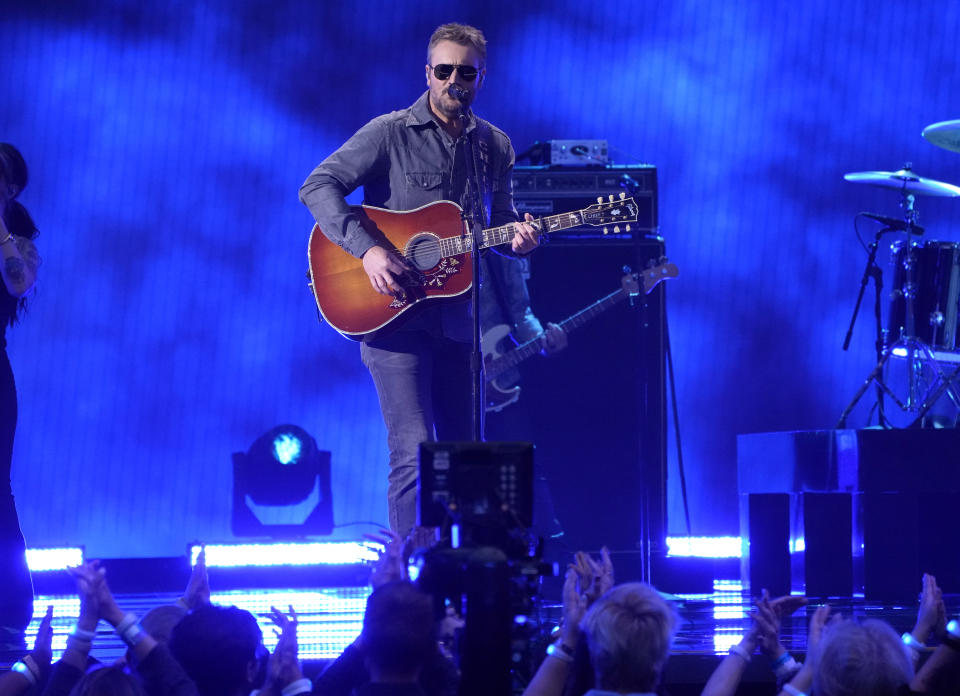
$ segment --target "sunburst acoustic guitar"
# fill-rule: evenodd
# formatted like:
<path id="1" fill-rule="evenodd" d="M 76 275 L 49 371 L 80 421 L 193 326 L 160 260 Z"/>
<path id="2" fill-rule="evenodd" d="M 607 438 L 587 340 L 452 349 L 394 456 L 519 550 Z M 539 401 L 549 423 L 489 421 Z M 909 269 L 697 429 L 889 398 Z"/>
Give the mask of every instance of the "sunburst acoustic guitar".
<path id="1" fill-rule="evenodd" d="M 450 300 L 468 292 L 472 284 L 472 267 L 468 258 L 472 245 L 460 206 L 450 201 L 438 201 L 410 211 L 392 211 L 370 206 L 354 206 L 362 224 L 385 247 L 402 256 L 414 270 L 403 275 L 399 280 L 402 289 L 393 296 L 383 296 L 373 289 L 359 259 L 345 252 L 325 236 L 317 224 L 311 232 L 308 248 L 310 284 L 321 315 L 332 327 L 348 338 L 361 339 L 366 335 L 393 327 L 411 314 L 411 310 L 426 303 Z M 542 235 L 582 225 L 599 226 L 612 233 L 629 230 L 629 223 L 636 221 L 638 209 L 634 199 L 622 196 L 618 199 L 612 196 L 584 209 L 540 218 L 532 223 Z M 513 224 L 481 230 L 478 247 L 482 249 L 509 243 L 515 234 Z"/>

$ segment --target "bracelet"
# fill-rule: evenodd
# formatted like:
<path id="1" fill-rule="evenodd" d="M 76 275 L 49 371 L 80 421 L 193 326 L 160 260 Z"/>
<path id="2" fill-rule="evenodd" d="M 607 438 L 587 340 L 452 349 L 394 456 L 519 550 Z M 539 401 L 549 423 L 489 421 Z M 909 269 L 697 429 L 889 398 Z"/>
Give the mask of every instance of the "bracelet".
<path id="1" fill-rule="evenodd" d="M 118 624 L 115 629 L 116 632 L 129 647 L 133 648 L 148 636 L 148 635 L 142 628 L 138 622 L 137 617 L 132 613 L 127 613 L 124 617 Z"/>
<path id="2" fill-rule="evenodd" d="M 281 691 L 282 696 L 297 696 L 300 694 L 312 691 L 312 685 L 311 680 L 305 677 L 294 681 L 284 687 Z"/>
<path id="3" fill-rule="evenodd" d="M 92 631 L 80 628 L 79 625 L 74 625 L 69 634 L 69 636 L 77 639 L 81 641 L 90 642 L 96 637 L 96 630 Z"/>
<path id="4" fill-rule="evenodd" d="M 904 632 L 901 637 L 902 642 L 908 647 L 915 651 L 925 650 L 927 647 L 925 643 L 919 640 L 909 632 Z"/>
<path id="5" fill-rule="evenodd" d="M 138 619 L 133 613 L 127 612 L 118 624 L 116 625 L 115 630 L 117 634 L 121 634 L 131 626 L 137 623 Z"/>
<path id="6" fill-rule="evenodd" d="M 778 681 L 785 681 L 793 676 L 799 670 L 801 666 L 793 657 L 788 655 L 788 659 L 774 668 L 775 674 Z"/>
<path id="7" fill-rule="evenodd" d="M 18 661 L 12 665 L 10 669 L 23 675 L 27 680 L 31 686 L 35 686 L 37 683 L 37 677 L 24 661 Z"/>
<path id="8" fill-rule="evenodd" d="M 785 651 L 779 658 L 771 662 L 771 667 L 775 670 L 779 667 L 784 664 L 791 659 L 791 655 Z"/>
<path id="9" fill-rule="evenodd" d="M 560 643 L 561 644 L 551 644 L 547 647 L 546 654 L 561 660 L 565 662 L 572 663 L 574 658 L 573 659 L 572 649 Z"/>
<path id="10" fill-rule="evenodd" d="M 791 684 L 783 684 L 782 690 L 785 691 L 793 696 L 806 696 L 806 694 L 795 687 Z"/>
<path id="11" fill-rule="evenodd" d="M 745 648 L 740 645 L 732 645 L 728 651 L 730 655 L 738 655 L 747 662 L 751 662 L 751 655 Z"/>

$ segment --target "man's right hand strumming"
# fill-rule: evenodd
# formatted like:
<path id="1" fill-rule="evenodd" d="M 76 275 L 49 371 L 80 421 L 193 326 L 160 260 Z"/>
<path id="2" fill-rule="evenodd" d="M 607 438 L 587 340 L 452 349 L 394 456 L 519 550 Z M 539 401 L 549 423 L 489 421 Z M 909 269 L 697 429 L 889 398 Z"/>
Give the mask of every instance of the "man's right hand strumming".
<path id="1" fill-rule="evenodd" d="M 401 287 L 396 281 L 397 277 L 412 269 L 400 259 L 398 255 L 381 246 L 375 245 L 367 250 L 362 257 L 362 265 L 370 280 L 372 288 L 382 295 L 391 295 L 401 292 Z"/>

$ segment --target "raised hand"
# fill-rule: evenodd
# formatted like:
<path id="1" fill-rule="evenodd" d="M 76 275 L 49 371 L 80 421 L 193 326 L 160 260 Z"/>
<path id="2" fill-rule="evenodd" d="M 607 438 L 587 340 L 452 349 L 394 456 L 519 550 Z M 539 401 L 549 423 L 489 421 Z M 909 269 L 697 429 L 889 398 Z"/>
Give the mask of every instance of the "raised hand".
<path id="1" fill-rule="evenodd" d="M 578 591 L 585 599 L 588 606 L 613 586 L 614 582 L 613 566 L 607 549 L 604 546 L 601 550 L 601 558 L 598 562 L 584 552 L 576 552 L 575 561 L 570 567 L 576 572 Z"/>
<path id="2" fill-rule="evenodd" d="M 389 530 L 382 530 L 379 535 L 365 534 L 365 538 L 383 545 L 384 549 L 380 554 L 378 560 L 375 564 L 370 579 L 371 584 L 374 589 L 390 582 L 406 580 L 407 576 L 404 555 L 404 544 L 398 535 Z"/>
<path id="3" fill-rule="evenodd" d="M 205 559 L 205 547 L 201 547 L 195 563 L 183 597 L 183 602 L 188 610 L 193 610 L 200 606 L 210 604 L 210 593 L 209 579 Z"/>
<path id="4" fill-rule="evenodd" d="M 298 618 L 292 606 L 288 606 L 289 616 L 280 611 L 275 607 L 271 607 L 269 617 L 279 630 L 274 630 L 279 639 L 268 664 L 267 688 L 277 693 L 281 692 L 283 688 L 303 677 L 298 657 L 298 647 L 297 634 Z"/>
<path id="5" fill-rule="evenodd" d="M 39 624 L 33 648 L 29 654 L 40 671 L 43 675 L 49 668 L 52 657 L 52 642 L 53 632 L 52 628 L 53 610 L 53 606 L 49 604 L 44 615 Z"/>
<path id="6" fill-rule="evenodd" d="M 932 633 L 940 633 L 946 628 L 946 612 L 941 590 L 937 585 L 935 577 L 929 574 L 924 574 L 922 580 L 922 589 L 917 620 L 912 634 L 919 642 L 926 642 Z"/>

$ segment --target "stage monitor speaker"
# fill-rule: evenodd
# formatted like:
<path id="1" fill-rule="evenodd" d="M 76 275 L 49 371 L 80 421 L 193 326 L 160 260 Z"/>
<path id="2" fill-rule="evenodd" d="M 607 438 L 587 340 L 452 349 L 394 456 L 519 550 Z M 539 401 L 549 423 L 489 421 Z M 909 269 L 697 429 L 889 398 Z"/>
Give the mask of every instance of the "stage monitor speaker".
<path id="1" fill-rule="evenodd" d="M 528 360 L 521 366 L 520 401 L 498 413 L 488 413 L 486 435 L 490 440 L 531 440 L 536 446 L 534 497 L 535 528 L 547 539 L 547 553 L 606 547 L 618 554 L 618 574 L 628 558 L 635 560 L 635 568 L 622 568 L 622 577 L 642 577 L 644 552 L 665 552 L 666 514 L 666 453 L 664 292 L 667 281 L 633 303 L 625 298 L 569 332 L 569 347 L 548 357 Z M 626 266 L 639 270 L 665 254 L 662 239 L 622 234 L 619 238 L 549 240 L 530 256 L 531 275 L 528 283 L 532 309 L 542 322 L 559 322 L 618 289 Z M 519 194 L 518 207 L 526 200 Z"/>

